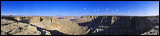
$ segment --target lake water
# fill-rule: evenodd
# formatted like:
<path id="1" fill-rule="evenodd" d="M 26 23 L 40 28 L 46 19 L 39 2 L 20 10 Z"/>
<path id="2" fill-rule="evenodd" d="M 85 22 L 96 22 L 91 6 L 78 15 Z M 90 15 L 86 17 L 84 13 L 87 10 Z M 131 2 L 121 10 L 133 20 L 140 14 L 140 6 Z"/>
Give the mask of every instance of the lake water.
<path id="1" fill-rule="evenodd" d="M 70 19 L 72 20 L 68 20 L 70 21 L 79 20 L 77 19 Z"/>

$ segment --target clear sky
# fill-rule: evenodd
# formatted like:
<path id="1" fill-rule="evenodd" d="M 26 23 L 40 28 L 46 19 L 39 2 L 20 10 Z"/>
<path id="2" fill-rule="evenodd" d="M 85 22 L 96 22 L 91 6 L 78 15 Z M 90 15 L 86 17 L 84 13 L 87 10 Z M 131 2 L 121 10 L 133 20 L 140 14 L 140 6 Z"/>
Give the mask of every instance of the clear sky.
<path id="1" fill-rule="evenodd" d="M 159 15 L 159 1 L 1 1 L 1 15 L 17 15 L 32 16 L 75 16 L 90 15 L 122 15 L 137 16 L 144 16 Z"/>

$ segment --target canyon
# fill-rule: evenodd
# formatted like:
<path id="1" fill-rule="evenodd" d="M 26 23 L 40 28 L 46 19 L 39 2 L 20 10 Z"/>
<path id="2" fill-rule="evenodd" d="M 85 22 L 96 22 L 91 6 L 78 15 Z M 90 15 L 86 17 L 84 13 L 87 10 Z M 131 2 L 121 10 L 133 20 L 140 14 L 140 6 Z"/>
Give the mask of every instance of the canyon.
<path id="1" fill-rule="evenodd" d="M 52 16 L 54 17 L 44 16 L 1 16 L 1 35 L 159 35 L 159 16 L 88 16 L 72 17 L 73 16 L 67 17 L 56 17 Z"/>

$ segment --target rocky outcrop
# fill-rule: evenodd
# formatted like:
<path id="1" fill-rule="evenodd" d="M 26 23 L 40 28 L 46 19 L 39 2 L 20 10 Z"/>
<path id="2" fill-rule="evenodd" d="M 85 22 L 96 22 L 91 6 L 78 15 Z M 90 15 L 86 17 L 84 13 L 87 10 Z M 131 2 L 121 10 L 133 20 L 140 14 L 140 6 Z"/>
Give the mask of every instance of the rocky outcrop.
<path id="1" fill-rule="evenodd" d="M 87 34 L 92 35 L 96 35 L 94 34 L 99 35 L 126 35 L 124 34 L 133 35 L 139 35 L 152 29 L 153 29 L 154 25 L 152 21 L 149 19 L 147 19 L 151 17 L 149 16 L 143 16 L 145 17 L 141 16 L 143 17 L 139 16 L 97 16 L 99 17 L 95 16 L 96 17 L 98 18 L 94 19 L 91 19 L 93 20 L 85 23 L 79 23 L 79 25 L 83 26 L 87 26 L 88 28 L 89 30 L 90 28 L 90 32 Z M 82 18 L 88 18 L 95 17 L 93 16 L 87 16 L 89 17 L 86 16 Z"/>
<path id="2" fill-rule="evenodd" d="M 79 24 L 72 22 L 58 19 L 54 17 L 46 17 L 32 16 L 33 17 L 29 16 L 28 17 L 24 16 L 20 16 L 22 17 L 16 16 L 4 16 L 0 18 L 4 19 L 8 19 L 15 22 L 20 22 L 26 24 L 32 25 L 33 27 L 38 28 L 36 29 L 42 33 L 40 34 L 34 34 L 37 35 L 47 35 L 45 34 L 50 35 L 50 34 L 53 35 L 58 35 L 56 34 L 63 35 L 81 35 L 85 34 L 83 30 L 82 30 L 80 26 L 77 25 Z M 49 32 L 51 33 L 46 33 Z M 5 29 L 4 27 L 3 29 Z M 11 18 L 13 19 L 10 19 Z"/>
<path id="3" fill-rule="evenodd" d="M 82 23 L 89 22 L 90 21 L 97 18 L 99 16 L 83 16 L 79 18 L 77 19 L 79 20 L 75 20 L 71 22 Z"/>
<path id="4" fill-rule="evenodd" d="M 10 21 L 12 20 L 1 19 L 1 35 L 40 35 L 41 34 L 37 29 L 37 28 L 27 24 L 18 22 Z"/>
<path id="5" fill-rule="evenodd" d="M 155 16 L 153 17 L 153 16 L 146 19 L 150 19 L 150 20 L 153 24 L 153 28 L 150 30 L 139 35 L 159 35 L 159 16 Z"/>

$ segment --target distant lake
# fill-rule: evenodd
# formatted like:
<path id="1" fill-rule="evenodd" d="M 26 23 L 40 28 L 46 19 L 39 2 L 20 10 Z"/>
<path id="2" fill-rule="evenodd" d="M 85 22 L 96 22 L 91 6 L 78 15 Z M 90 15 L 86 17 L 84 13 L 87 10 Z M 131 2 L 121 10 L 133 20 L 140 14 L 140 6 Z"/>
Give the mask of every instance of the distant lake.
<path id="1" fill-rule="evenodd" d="M 60 17 L 57 19 L 63 19 L 65 17 Z"/>
<path id="2" fill-rule="evenodd" d="M 77 19 L 70 19 L 72 20 L 68 20 L 70 21 L 79 20 Z"/>

